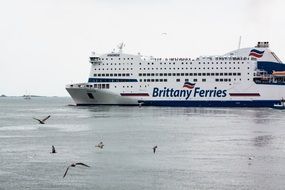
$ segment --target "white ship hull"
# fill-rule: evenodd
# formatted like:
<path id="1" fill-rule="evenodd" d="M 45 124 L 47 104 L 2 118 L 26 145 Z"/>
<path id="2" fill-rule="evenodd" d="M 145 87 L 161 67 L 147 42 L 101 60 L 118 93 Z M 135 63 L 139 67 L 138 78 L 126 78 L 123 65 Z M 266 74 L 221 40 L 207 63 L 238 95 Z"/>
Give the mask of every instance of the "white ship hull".
<path id="1" fill-rule="evenodd" d="M 132 99 L 125 97 L 123 97 L 114 93 L 108 92 L 107 90 L 103 90 L 86 88 L 66 88 L 66 89 L 76 104 L 77 105 L 138 105 L 138 101 L 136 99 Z M 91 93 L 93 95 L 94 99 L 90 98 L 87 93 Z"/>
<path id="2" fill-rule="evenodd" d="M 68 87 L 66 88 L 76 104 L 77 105 L 133 105 L 156 106 L 197 107 L 273 107 L 275 103 L 279 103 L 282 98 L 285 97 L 285 89 L 281 86 L 276 87 L 272 85 L 261 85 L 256 88 L 256 85 L 252 84 L 253 85 L 247 87 L 247 89 L 241 89 L 240 85 L 234 88 L 230 88 L 226 89 L 226 96 L 221 98 L 219 97 L 200 97 L 198 92 L 202 89 L 207 89 L 207 87 L 196 87 L 188 91 L 192 91 L 187 99 L 187 94 L 182 97 L 174 97 L 174 92 L 172 97 L 154 97 L 154 89 L 155 87 L 148 91 L 143 93 L 130 93 L 126 95 L 122 96 L 122 93 L 112 92 L 111 90 L 107 90 L 95 89 L 87 87 L 86 88 Z M 87 95 L 91 94 L 93 98 Z M 162 90 L 165 87 L 161 87 Z M 144 95 L 148 93 L 148 96 Z M 194 96 L 196 91 L 196 96 Z"/>

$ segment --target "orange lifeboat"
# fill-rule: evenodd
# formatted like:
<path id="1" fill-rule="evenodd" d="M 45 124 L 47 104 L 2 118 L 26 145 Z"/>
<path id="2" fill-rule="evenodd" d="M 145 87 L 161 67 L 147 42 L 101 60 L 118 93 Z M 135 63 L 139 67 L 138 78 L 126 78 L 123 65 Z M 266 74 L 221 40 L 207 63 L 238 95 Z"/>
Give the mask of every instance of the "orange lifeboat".
<path id="1" fill-rule="evenodd" d="M 285 76 L 285 71 L 273 71 L 272 75 L 273 74 L 275 76 Z"/>

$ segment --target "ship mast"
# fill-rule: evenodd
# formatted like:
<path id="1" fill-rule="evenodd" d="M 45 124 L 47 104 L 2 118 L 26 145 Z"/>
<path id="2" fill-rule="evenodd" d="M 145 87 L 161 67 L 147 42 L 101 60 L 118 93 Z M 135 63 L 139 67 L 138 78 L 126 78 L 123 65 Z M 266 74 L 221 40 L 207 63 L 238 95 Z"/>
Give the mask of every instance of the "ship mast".
<path id="1" fill-rule="evenodd" d="M 122 50 L 125 45 L 123 42 L 118 45 L 119 53 L 122 53 Z"/>

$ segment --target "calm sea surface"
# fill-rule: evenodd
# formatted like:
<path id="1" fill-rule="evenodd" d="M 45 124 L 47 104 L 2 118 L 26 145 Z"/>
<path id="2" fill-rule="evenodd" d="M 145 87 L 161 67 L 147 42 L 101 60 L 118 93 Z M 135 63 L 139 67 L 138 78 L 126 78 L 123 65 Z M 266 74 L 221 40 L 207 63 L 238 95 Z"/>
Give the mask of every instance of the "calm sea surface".
<path id="1" fill-rule="evenodd" d="M 120 189 L 124 190 L 143 189 L 161 189 L 165 190 L 182 189 L 285 189 L 285 112 L 268 108 L 255 109 L 243 108 L 199 108 L 127 107 L 111 106 L 85 107 L 67 106 L 74 103 L 70 98 L 34 98 L 27 100 L 20 98 L 0 98 L 0 189 L 58 189 L 62 190 L 79 189 Z M 84 162 L 92 167 L 88 168 L 82 167 L 71 168 L 64 179 L 63 175 L 67 166 L 74 162 Z M 48 115 L 52 115 L 45 125 L 38 124 L 32 117 L 43 118 Z M 102 151 L 95 147 L 100 141 L 104 141 L 105 146 Z M 58 154 L 50 154 L 52 144 L 56 149 Z M 154 144 L 158 146 L 157 153 L 153 155 L 152 148 Z"/>

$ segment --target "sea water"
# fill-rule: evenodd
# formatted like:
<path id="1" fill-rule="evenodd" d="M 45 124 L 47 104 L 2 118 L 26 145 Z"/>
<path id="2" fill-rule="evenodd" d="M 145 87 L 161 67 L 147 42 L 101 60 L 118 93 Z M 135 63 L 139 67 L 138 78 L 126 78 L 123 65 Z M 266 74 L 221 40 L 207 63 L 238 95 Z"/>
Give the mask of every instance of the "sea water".
<path id="1" fill-rule="evenodd" d="M 104 106 L 82 107 L 72 106 L 73 102 L 70 98 L 46 97 L 39 97 L 28 100 L 17 97 L 0 98 L 0 189 L 56 189 L 60 190 L 81 189 L 120 189 L 124 190 L 143 189 L 161 189 L 165 190 L 182 189 L 285 189 L 285 111 L 268 108 L 200 108 L 143 107 L 111 106 Z M 75 162 L 82 162 L 92 167 L 77 166 L 69 170 L 67 176 L 63 179 L 63 174 L 68 166 Z M 42 119 L 51 114 L 45 125 L 39 124 L 33 117 Z M 94 146 L 102 141 L 105 145 L 103 149 L 99 149 Z M 57 154 L 50 154 L 52 144 L 56 147 Z M 155 145 L 159 147 L 154 155 L 152 148 Z"/>

